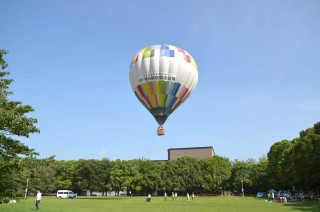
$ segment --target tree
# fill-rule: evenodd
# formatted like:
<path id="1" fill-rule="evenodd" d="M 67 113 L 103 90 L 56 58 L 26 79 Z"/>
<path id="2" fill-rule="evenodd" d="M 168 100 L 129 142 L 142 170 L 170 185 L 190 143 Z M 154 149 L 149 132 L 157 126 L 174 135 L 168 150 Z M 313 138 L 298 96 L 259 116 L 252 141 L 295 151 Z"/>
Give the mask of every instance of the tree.
<path id="1" fill-rule="evenodd" d="M 100 161 L 91 159 L 92 160 L 88 160 L 80 159 L 77 163 L 75 171 L 75 175 L 73 179 L 73 184 L 76 191 L 81 193 L 89 190 L 91 196 L 93 191 L 102 191 L 101 184 L 105 182 L 105 178 L 101 179 L 99 173 L 101 173 L 101 170 L 99 169 Z"/>
<path id="2" fill-rule="evenodd" d="M 50 193 L 55 191 L 56 189 L 56 181 L 57 183 L 56 174 L 56 170 L 54 165 L 55 161 L 54 160 L 54 156 L 44 159 L 38 159 L 36 158 L 37 154 L 32 154 L 22 160 L 21 162 L 22 168 L 21 172 L 18 172 L 19 177 L 15 178 L 17 179 L 19 178 L 22 186 L 24 187 L 27 180 L 29 181 L 28 193 L 34 193 L 38 190 L 42 191 L 42 193 Z"/>
<path id="3" fill-rule="evenodd" d="M 177 172 L 177 174 L 179 181 L 180 190 L 184 190 L 188 192 L 192 192 L 203 185 L 203 181 L 201 173 L 200 161 L 197 158 L 188 156 L 183 156 L 185 157 L 178 158 L 176 162 L 178 167 Z"/>
<path id="4" fill-rule="evenodd" d="M 139 182 L 136 182 L 136 185 L 141 188 L 142 193 L 143 192 L 151 192 L 156 191 L 159 189 L 163 189 L 158 187 L 159 183 L 161 180 L 161 167 L 157 165 L 159 164 L 157 162 L 153 162 L 149 160 L 143 159 L 142 159 L 135 160 L 136 164 L 135 163 L 138 172 L 139 174 Z"/>
<path id="5" fill-rule="evenodd" d="M 214 157 L 206 159 L 201 160 L 201 168 L 203 175 L 203 179 L 205 183 L 207 186 L 207 190 L 213 193 L 220 193 L 221 189 L 223 193 L 226 186 L 227 182 L 231 175 L 231 164 L 229 160 L 229 159 L 215 155 Z"/>
<path id="6" fill-rule="evenodd" d="M 30 105 L 23 105 L 23 103 L 19 101 L 13 101 L 8 98 L 14 93 L 8 90 L 12 80 L 5 77 L 11 73 L 5 70 L 8 66 L 3 57 L 9 52 L 5 50 L 0 50 L 0 124 L 0 197 L 8 195 L 8 191 L 13 191 L 15 188 L 14 183 L 7 183 L 12 175 L 19 170 L 21 170 L 21 166 L 19 157 L 23 156 L 27 156 L 34 153 L 34 150 L 25 145 L 16 138 L 19 137 L 24 137 L 29 138 L 30 134 L 40 132 L 36 126 L 37 120 L 26 115 L 34 110 Z"/>
<path id="7" fill-rule="evenodd" d="M 161 177 L 162 180 L 164 184 L 163 187 L 167 192 L 172 191 L 180 185 L 178 179 L 178 172 L 177 174 L 178 166 L 176 160 L 168 160 L 164 165 L 164 170 L 162 170 Z"/>
<path id="8" fill-rule="evenodd" d="M 314 125 L 314 127 L 300 132 L 300 137 L 295 140 L 296 142 L 292 152 L 292 160 L 294 165 L 292 168 L 293 179 L 293 183 L 296 187 L 300 188 L 309 189 L 313 189 L 318 196 L 319 194 L 320 182 L 319 184 L 320 174 L 319 172 L 320 168 L 320 121 Z"/>
<path id="9" fill-rule="evenodd" d="M 99 181 L 98 183 L 99 191 L 100 189 L 103 193 L 104 196 L 108 190 L 109 191 L 111 188 L 111 183 L 110 176 L 111 168 L 112 164 L 110 160 L 106 158 L 103 158 L 98 164 L 98 177 Z"/>
<path id="10" fill-rule="evenodd" d="M 57 183 L 57 189 L 62 190 L 73 189 L 72 186 L 72 181 L 75 175 L 76 166 L 78 161 L 70 160 L 64 161 L 66 160 L 62 160 L 60 161 L 56 161 L 55 167 L 56 171 Z"/>
<path id="11" fill-rule="evenodd" d="M 160 176 L 158 184 L 158 189 L 160 192 L 160 194 L 164 194 L 164 192 L 168 192 L 168 189 L 171 190 L 171 185 L 173 184 L 167 183 L 170 181 L 169 170 L 167 170 L 168 164 L 167 162 L 162 161 L 158 161 L 157 164 L 157 170 L 159 170 L 159 174 Z"/>
<path id="12" fill-rule="evenodd" d="M 24 105 L 19 101 L 12 101 L 8 99 L 8 95 L 14 94 L 8 90 L 9 86 L 13 80 L 11 79 L 6 79 L 5 76 L 10 74 L 4 70 L 8 65 L 3 58 L 4 55 L 8 53 L 8 52 L 4 50 L 0 50 L 0 64 L 1 68 L 0 75 L 0 156 L 5 157 L 14 157 L 20 154 L 24 155 L 28 155 L 33 151 L 18 140 L 13 138 L 13 136 L 20 136 L 29 138 L 30 134 L 35 133 L 40 133 L 39 129 L 33 125 L 37 123 L 37 119 L 27 117 L 26 114 L 35 110 L 29 105 Z"/>
<path id="13" fill-rule="evenodd" d="M 269 187 L 268 177 L 267 168 L 268 164 L 268 160 L 266 156 L 262 156 L 257 163 L 253 165 L 252 170 L 252 177 L 251 175 L 252 183 L 252 189 L 254 192 L 263 191 L 267 191 Z"/>
<path id="14" fill-rule="evenodd" d="M 126 180 L 125 173 L 125 161 L 118 159 L 112 163 L 112 166 L 110 174 L 110 179 L 111 185 L 113 190 L 116 191 L 116 195 L 119 195 L 120 191 L 124 188 Z"/>
<path id="15" fill-rule="evenodd" d="M 230 181 L 230 185 L 232 190 L 236 191 L 240 191 L 242 188 L 241 182 L 244 186 L 245 187 L 247 191 L 249 187 L 250 189 L 252 185 L 252 178 L 251 180 L 252 170 L 252 166 L 254 163 L 254 161 L 253 160 L 243 161 L 235 160 L 232 164 L 231 174 Z"/>
<path id="16" fill-rule="evenodd" d="M 271 146 L 270 150 L 267 155 L 268 159 L 268 173 L 270 186 L 272 186 L 278 188 L 288 189 L 288 182 L 286 181 L 287 177 L 287 176 L 283 174 L 286 172 L 283 172 L 284 168 L 283 165 L 285 164 L 284 161 L 288 156 L 289 152 L 290 152 L 294 145 L 294 141 L 285 140 L 281 140 L 283 141 L 277 142 Z"/>
<path id="17" fill-rule="evenodd" d="M 142 191 L 142 187 L 141 183 L 142 177 L 139 171 L 140 169 L 140 159 L 135 159 L 133 160 L 127 161 L 127 163 L 125 165 L 125 181 L 124 185 L 128 188 L 126 189 L 133 194 L 138 194 Z"/>

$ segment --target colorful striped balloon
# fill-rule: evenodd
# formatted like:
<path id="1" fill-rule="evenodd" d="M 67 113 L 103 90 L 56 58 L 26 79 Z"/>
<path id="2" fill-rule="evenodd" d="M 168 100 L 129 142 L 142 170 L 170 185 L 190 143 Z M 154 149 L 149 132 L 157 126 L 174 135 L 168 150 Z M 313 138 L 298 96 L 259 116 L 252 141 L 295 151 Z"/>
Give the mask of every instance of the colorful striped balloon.
<path id="1" fill-rule="evenodd" d="M 171 45 L 152 45 L 141 50 L 135 55 L 130 66 L 130 83 L 135 94 L 140 101 L 149 111 L 153 115 L 160 126 L 164 124 L 169 115 L 183 103 L 190 95 L 196 86 L 198 79 L 198 68 L 196 63 L 192 56 L 182 49 Z"/>

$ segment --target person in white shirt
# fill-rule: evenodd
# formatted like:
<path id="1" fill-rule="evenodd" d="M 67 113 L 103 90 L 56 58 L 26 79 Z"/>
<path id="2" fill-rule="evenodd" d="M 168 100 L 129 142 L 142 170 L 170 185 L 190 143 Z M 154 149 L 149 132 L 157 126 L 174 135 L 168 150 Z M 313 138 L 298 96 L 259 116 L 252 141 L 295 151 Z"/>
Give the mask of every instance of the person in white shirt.
<path id="1" fill-rule="evenodd" d="M 36 197 L 36 205 L 37 211 L 39 209 L 39 205 L 41 200 L 42 195 L 38 189 Z"/>

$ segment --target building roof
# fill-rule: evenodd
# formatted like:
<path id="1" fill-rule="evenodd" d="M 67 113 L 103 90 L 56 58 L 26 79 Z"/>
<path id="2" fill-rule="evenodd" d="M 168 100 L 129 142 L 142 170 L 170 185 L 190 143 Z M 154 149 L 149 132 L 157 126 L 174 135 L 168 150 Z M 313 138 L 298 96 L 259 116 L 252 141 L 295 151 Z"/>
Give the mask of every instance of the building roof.
<path id="1" fill-rule="evenodd" d="M 207 146 L 205 147 L 192 147 L 178 148 L 172 148 L 168 149 L 168 151 L 173 150 L 180 150 L 195 149 L 212 149 L 214 151 L 213 147 L 211 146 Z"/>
<path id="2" fill-rule="evenodd" d="M 214 150 L 212 146 L 208 146 L 204 147 L 196 147 L 178 148 L 172 148 L 168 149 L 168 160 L 174 160 L 180 157 L 187 156 L 191 156 L 199 158 L 206 158 L 214 156 L 215 154 Z"/>

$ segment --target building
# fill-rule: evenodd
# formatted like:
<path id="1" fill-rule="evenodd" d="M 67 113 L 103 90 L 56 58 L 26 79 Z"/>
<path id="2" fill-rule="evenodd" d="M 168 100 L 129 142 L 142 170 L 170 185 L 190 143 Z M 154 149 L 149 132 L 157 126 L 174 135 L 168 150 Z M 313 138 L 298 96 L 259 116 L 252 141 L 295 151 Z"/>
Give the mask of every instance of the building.
<path id="1" fill-rule="evenodd" d="M 205 147 L 198 147 L 180 148 L 172 148 L 168 149 L 168 160 L 175 160 L 178 158 L 185 156 L 190 156 L 195 157 L 201 159 L 213 157 L 215 153 L 213 148 L 212 146 L 209 146 Z"/>

